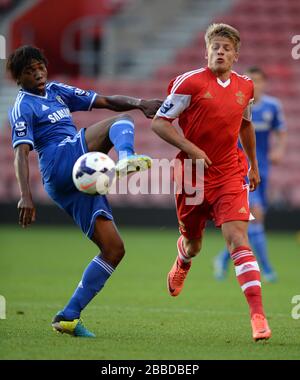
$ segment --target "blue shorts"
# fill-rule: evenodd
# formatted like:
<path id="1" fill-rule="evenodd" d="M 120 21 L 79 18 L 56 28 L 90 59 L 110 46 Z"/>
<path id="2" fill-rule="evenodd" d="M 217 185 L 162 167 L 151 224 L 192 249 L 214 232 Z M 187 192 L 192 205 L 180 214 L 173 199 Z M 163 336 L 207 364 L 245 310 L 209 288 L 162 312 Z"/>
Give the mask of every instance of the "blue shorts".
<path id="1" fill-rule="evenodd" d="M 75 222 L 90 239 L 93 234 L 96 217 L 100 215 L 110 220 L 113 220 L 112 212 L 106 196 L 84 194 L 77 190 L 73 184 L 72 175 L 73 165 L 80 156 L 88 152 L 85 137 L 85 129 L 81 129 L 73 138 L 67 138 L 58 144 L 54 153 L 54 158 L 51 167 L 48 172 L 47 179 L 44 183 L 45 190 L 57 205 L 66 211 L 72 217 Z"/>
<path id="2" fill-rule="evenodd" d="M 261 181 L 259 185 L 255 191 L 249 193 L 249 200 L 250 208 L 255 206 L 259 206 L 265 211 L 266 211 L 267 205 L 267 178 L 262 176 L 261 177 Z"/>

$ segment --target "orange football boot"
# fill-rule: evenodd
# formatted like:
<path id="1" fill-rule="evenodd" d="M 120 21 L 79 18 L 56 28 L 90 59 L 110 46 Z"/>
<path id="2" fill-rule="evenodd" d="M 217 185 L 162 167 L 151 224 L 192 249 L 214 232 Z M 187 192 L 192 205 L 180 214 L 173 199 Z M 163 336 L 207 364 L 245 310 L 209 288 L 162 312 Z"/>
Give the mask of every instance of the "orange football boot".
<path id="1" fill-rule="evenodd" d="M 251 319 L 252 333 L 252 334 L 254 341 L 262 340 L 266 340 L 270 338 L 271 336 L 271 330 L 268 325 L 267 319 L 261 314 L 254 314 Z"/>
<path id="2" fill-rule="evenodd" d="M 167 285 L 169 293 L 172 296 L 178 296 L 180 293 L 183 287 L 185 279 L 188 273 L 191 266 L 191 262 L 180 265 L 179 262 L 178 258 L 176 258 L 175 262 L 171 270 L 168 274 L 167 281 Z"/>

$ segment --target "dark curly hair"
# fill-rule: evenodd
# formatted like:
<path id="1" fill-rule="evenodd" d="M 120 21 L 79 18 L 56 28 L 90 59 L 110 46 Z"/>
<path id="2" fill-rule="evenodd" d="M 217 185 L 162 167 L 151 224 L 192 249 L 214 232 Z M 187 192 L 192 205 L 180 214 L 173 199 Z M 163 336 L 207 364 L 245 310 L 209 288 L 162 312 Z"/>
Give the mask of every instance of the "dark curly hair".
<path id="1" fill-rule="evenodd" d="M 47 67 L 48 62 L 42 51 L 38 48 L 29 45 L 25 45 L 18 48 L 12 53 L 9 55 L 6 67 L 7 71 L 11 73 L 12 78 L 17 82 L 24 68 L 30 64 L 32 60 L 36 60 L 44 63 Z"/>

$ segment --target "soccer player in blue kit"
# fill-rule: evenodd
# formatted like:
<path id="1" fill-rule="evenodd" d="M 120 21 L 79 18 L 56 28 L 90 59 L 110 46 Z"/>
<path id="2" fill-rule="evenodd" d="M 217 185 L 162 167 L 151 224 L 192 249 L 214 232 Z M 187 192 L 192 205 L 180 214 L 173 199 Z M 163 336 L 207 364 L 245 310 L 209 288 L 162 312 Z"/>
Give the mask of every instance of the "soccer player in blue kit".
<path id="1" fill-rule="evenodd" d="M 91 337 L 96 336 L 84 326 L 80 318 L 81 312 L 102 288 L 124 256 L 124 244 L 115 226 L 110 206 L 105 196 L 91 196 L 78 191 L 72 181 L 72 169 L 75 162 L 82 154 L 91 151 L 99 151 L 107 154 L 113 146 L 119 154 L 119 160 L 115 167 L 118 174 L 127 173 L 148 169 L 152 164 L 149 156 L 134 154 L 134 125 L 132 117 L 123 113 L 78 131 L 73 123 L 71 113 L 77 111 L 87 111 L 93 108 L 103 108 L 119 112 L 137 109 L 141 110 L 147 118 L 152 118 L 161 104 L 160 100 L 145 100 L 124 96 L 105 96 L 56 82 L 47 82 L 47 60 L 40 49 L 28 45 L 17 48 L 8 58 L 7 69 L 20 87 L 14 106 L 8 113 L 12 130 L 12 142 L 15 154 L 15 170 L 20 189 L 21 197 L 18 203 L 19 217 L 19 224 L 27 228 L 35 219 L 35 207 L 32 199 L 29 182 L 29 168 L 28 157 L 32 148 L 38 152 L 40 169 L 45 189 L 54 202 L 68 213 L 84 232 L 98 247 L 100 252 L 90 263 L 85 270 L 77 288 L 68 303 L 53 319 L 52 326 L 56 331 L 76 336 Z"/>
<path id="2" fill-rule="evenodd" d="M 249 224 L 248 235 L 256 254 L 266 282 L 275 282 L 277 279 L 277 275 L 271 265 L 268 255 L 267 245 L 264 227 L 264 218 L 267 206 L 267 193 L 269 170 L 269 163 L 276 165 L 280 163 L 284 156 L 286 141 L 286 131 L 281 104 L 278 99 L 264 94 L 266 80 L 266 76 L 261 68 L 254 66 L 247 70 L 246 75 L 250 77 L 254 84 L 254 103 L 252 111 L 252 121 L 255 127 L 256 137 L 256 146 L 261 182 L 257 189 L 249 194 L 249 199 L 251 212 L 256 219 Z M 230 259 L 229 253 L 226 248 L 214 259 L 214 271 L 216 279 L 221 280 L 225 277 Z M 272 134 L 275 138 L 274 145 L 270 150 L 270 140 Z"/>

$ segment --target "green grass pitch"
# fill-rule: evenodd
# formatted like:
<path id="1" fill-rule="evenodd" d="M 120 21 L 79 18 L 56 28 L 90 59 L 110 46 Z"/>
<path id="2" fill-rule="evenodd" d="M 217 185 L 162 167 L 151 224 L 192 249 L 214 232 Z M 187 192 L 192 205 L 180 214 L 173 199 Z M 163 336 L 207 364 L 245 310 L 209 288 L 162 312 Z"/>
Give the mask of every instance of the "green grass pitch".
<path id="1" fill-rule="evenodd" d="M 245 299 L 236 281 L 232 266 L 228 280 L 216 283 L 212 274 L 212 262 L 214 255 L 224 246 L 220 231 L 207 232 L 201 256 L 194 260 L 193 265 L 181 295 L 175 299 L 169 296 L 166 289 L 166 276 L 175 258 L 177 231 L 162 229 L 133 229 L 119 228 L 125 243 L 127 253 L 124 260 L 101 292 L 95 298 L 83 314 L 84 323 L 97 335 L 97 339 L 81 339 L 55 333 L 51 330 L 50 323 L 53 316 L 66 302 L 80 279 L 83 269 L 97 252 L 97 248 L 74 227 L 44 228 L 34 226 L 27 230 L 2 226 L 0 230 L 0 292 L 7 300 L 7 318 L 0 321 L 0 359 L 224 359 L 300 359 L 300 319 L 292 319 L 291 312 L 294 306 L 291 302 L 293 296 L 300 293 L 300 243 L 296 234 L 269 234 L 269 246 L 274 264 L 279 276 L 279 283 L 263 285 L 263 292 L 265 308 L 274 334 L 268 343 L 252 342 L 248 310 Z"/>

